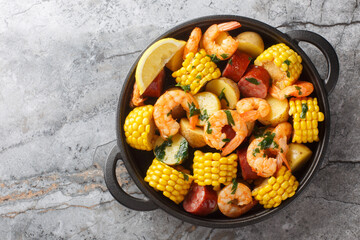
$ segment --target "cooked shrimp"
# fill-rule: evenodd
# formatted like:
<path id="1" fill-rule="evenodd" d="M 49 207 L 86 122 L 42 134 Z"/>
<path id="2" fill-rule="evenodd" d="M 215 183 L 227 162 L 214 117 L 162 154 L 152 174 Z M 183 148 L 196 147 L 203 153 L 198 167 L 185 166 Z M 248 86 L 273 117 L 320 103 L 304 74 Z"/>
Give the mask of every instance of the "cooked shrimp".
<path id="1" fill-rule="evenodd" d="M 185 59 L 188 53 L 193 52 L 194 54 L 198 52 L 198 49 L 200 41 L 202 36 L 202 32 L 200 28 L 199 27 L 195 27 L 192 31 L 188 40 L 185 46 L 183 55 L 183 59 Z"/>
<path id="2" fill-rule="evenodd" d="M 137 86 L 136 82 L 135 81 L 133 88 L 132 99 L 131 97 L 130 107 L 131 107 L 143 106 L 144 105 L 144 101 L 148 100 L 146 99 L 148 98 L 143 98 L 140 94 L 140 92 Z"/>
<path id="3" fill-rule="evenodd" d="M 238 42 L 229 35 L 223 40 L 221 45 L 216 44 L 216 38 L 223 32 L 229 31 L 237 28 L 241 27 L 241 23 L 234 21 L 230 21 L 232 22 L 228 22 L 220 24 L 215 24 L 210 26 L 206 31 L 203 36 L 203 38 L 202 42 L 204 47 L 206 51 L 209 55 L 215 54 L 220 60 L 224 60 L 229 58 L 234 54 L 238 47 Z"/>
<path id="4" fill-rule="evenodd" d="M 248 131 L 247 126 L 245 122 L 235 110 L 220 110 L 211 115 L 211 116 L 208 120 L 207 124 L 204 128 L 204 137 L 205 141 L 209 146 L 214 148 L 218 150 L 222 149 L 222 155 L 225 156 L 235 150 L 243 141 L 247 135 Z M 230 140 L 224 148 L 226 141 L 226 134 L 222 132 L 222 128 L 226 126 L 226 125 L 230 125 L 235 132 L 235 137 Z"/>
<path id="5" fill-rule="evenodd" d="M 290 167 L 287 161 L 286 156 L 287 153 L 289 148 L 287 143 L 291 136 L 293 129 L 292 130 L 292 125 L 288 122 L 284 122 L 279 124 L 278 124 L 272 132 L 273 133 L 275 133 L 274 141 L 279 145 L 278 148 L 274 148 L 271 150 L 275 150 L 276 153 L 277 151 L 277 162 L 278 168 L 279 170 L 282 165 L 282 163 L 286 163 L 285 164 L 290 171 Z"/>
<path id="6" fill-rule="evenodd" d="M 297 97 L 305 97 L 309 95 L 313 92 L 314 88 L 312 83 L 303 81 L 298 81 L 293 84 L 293 85 L 286 87 L 282 90 L 273 84 L 270 88 L 269 91 L 270 95 L 280 100 L 283 100 L 290 96 Z"/>
<path id="7" fill-rule="evenodd" d="M 262 137 L 253 140 L 250 144 L 247 150 L 247 159 L 248 163 L 253 171 L 257 173 L 258 176 L 265 177 L 269 177 L 276 173 L 278 160 L 272 157 L 269 157 L 265 151 L 265 149 L 261 149 L 260 145 L 259 144 L 265 139 Z"/>
<path id="8" fill-rule="evenodd" d="M 266 100 L 260 98 L 256 98 L 252 97 L 253 98 L 244 98 L 237 102 L 236 107 L 237 110 L 241 117 L 247 122 L 252 122 L 256 120 L 260 117 L 264 117 L 268 115 L 270 111 L 270 106 Z"/>
<path id="9" fill-rule="evenodd" d="M 233 188 L 233 182 L 225 187 L 219 192 L 218 197 L 218 205 L 219 209 L 225 216 L 234 218 L 239 216 L 245 213 L 251 209 L 255 205 L 256 201 L 253 200 L 250 188 L 245 185 L 241 183 L 237 183 L 236 191 L 234 192 L 235 185 Z"/>
<path id="10" fill-rule="evenodd" d="M 161 137 L 165 139 L 176 134 L 179 130 L 180 126 L 178 122 L 172 118 L 172 109 L 179 105 L 183 107 L 185 111 L 190 112 L 190 109 L 193 115 L 189 118 L 191 127 L 194 129 L 198 121 L 198 114 L 196 114 L 196 111 L 199 107 L 198 103 L 192 95 L 181 90 L 176 89 L 176 90 L 167 91 L 159 97 L 154 106 L 154 110 L 153 114 L 155 123 L 160 132 Z"/>

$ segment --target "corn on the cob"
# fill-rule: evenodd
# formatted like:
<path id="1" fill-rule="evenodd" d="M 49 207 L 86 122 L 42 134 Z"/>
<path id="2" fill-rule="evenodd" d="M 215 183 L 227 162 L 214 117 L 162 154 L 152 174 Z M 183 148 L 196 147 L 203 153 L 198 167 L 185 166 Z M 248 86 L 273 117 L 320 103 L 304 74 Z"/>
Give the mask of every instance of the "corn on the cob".
<path id="1" fill-rule="evenodd" d="M 221 157 L 220 153 L 215 153 L 207 152 L 209 153 L 204 153 L 197 149 L 194 154 L 193 164 L 194 180 L 198 184 L 203 186 L 206 185 L 211 185 L 215 187 L 219 186 L 221 183 L 225 185 L 230 184 L 233 178 L 236 178 L 237 168 L 237 154 L 232 154 L 226 157 Z"/>
<path id="2" fill-rule="evenodd" d="M 147 171 L 146 177 L 143 179 L 150 184 L 149 185 L 155 189 L 163 192 L 163 195 L 167 197 L 173 201 L 177 204 L 182 202 L 190 187 L 193 177 L 185 173 L 180 172 L 169 166 L 161 162 L 155 158 Z"/>
<path id="3" fill-rule="evenodd" d="M 285 166 L 282 166 L 278 172 L 277 171 L 276 177 L 273 176 L 264 180 L 261 184 L 252 191 L 252 195 L 261 204 L 266 208 L 271 208 L 279 206 L 281 202 L 293 196 L 298 187 L 299 183 L 289 170 L 287 170 Z"/>
<path id="4" fill-rule="evenodd" d="M 282 43 L 271 46 L 258 56 L 254 62 L 255 65 L 262 66 L 268 71 L 272 79 L 274 84 L 281 89 L 291 85 L 298 79 L 302 71 L 303 66 L 301 65 L 302 59 L 298 54 L 283 43 Z"/>
<path id="5" fill-rule="evenodd" d="M 182 67 L 177 71 L 173 72 L 172 76 L 173 76 L 178 84 L 184 89 L 189 90 L 192 94 L 196 94 L 201 88 L 207 82 L 213 79 L 220 78 L 221 74 L 220 70 L 214 62 L 212 62 L 210 57 L 206 55 L 206 50 L 202 49 L 197 53 L 195 54 L 191 52 L 186 56 L 186 58 L 182 64 Z"/>
<path id="6" fill-rule="evenodd" d="M 145 106 L 137 107 L 132 110 L 127 116 L 125 120 L 124 127 L 125 134 L 126 138 L 126 142 L 132 147 L 141 150 L 151 151 L 153 148 L 153 143 L 155 132 L 155 126 L 153 118 L 153 105 L 147 105 Z"/>
<path id="7" fill-rule="evenodd" d="M 318 126 L 318 122 L 322 122 L 324 119 L 324 114 L 321 112 L 319 112 L 319 107 L 317 102 L 317 98 L 313 98 L 309 97 L 310 98 L 291 98 L 289 101 L 290 110 L 288 115 L 293 116 L 293 123 L 294 133 L 293 137 L 292 142 L 303 143 L 311 142 L 315 141 L 319 141 L 318 132 L 319 134 Z"/>

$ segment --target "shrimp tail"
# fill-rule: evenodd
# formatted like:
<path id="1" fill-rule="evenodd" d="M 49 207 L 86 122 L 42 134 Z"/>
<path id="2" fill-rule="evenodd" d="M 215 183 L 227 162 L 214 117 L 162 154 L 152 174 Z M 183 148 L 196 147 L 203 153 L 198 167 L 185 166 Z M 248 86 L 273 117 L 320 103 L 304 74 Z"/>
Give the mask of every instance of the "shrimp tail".
<path id="1" fill-rule="evenodd" d="M 285 155 L 283 153 L 279 153 L 279 155 L 278 153 L 276 158 L 277 162 L 277 169 L 280 169 L 282 165 L 283 162 L 291 173 L 291 169 L 289 164 L 287 160 Z"/>
<path id="2" fill-rule="evenodd" d="M 190 126 L 191 129 L 195 129 L 198 122 L 198 116 L 196 115 L 191 117 L 190 118 L 189 120 Z"/>
<path id="3" fill-rule="evenodd" d="M 229 22 L 218 24 L 218 29 L 222 32 L 233 30 L 238 28 L 242 26 L 241 25 L 239 22 L 235 21 L 231 21 Z"/>

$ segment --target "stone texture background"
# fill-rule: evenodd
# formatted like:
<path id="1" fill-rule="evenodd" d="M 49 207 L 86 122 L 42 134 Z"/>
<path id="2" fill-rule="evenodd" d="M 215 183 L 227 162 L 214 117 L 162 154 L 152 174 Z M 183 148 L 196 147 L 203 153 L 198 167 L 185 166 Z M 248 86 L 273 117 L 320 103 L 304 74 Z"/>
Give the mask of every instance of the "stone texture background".
<path id="1" fill-rule="evenodd" d="M 360 164 L 360 137 L 359 110 L 360 14 L 359 1 L 353 0 L 340 3 L 336 0 L 276 1 L 272 0 L 220 1 L 156 1 L 76 0 L 72 1 L 52 0 L 2 0 L 0 4 L 0 231 L 1 239 L 233 239 L 310 239 L 360 239 Z M 340 63 L 340 78 L 334 91 L 329 97 L 332 119 L 330 145 L 321 169 L 305 192 L 282 212 L 264 222 L 237 229 L 213 229 L 195 226 L 178 220 L 161 210 L 149 212 L 138 212 L 130 210 L 117 203 L 107 191 L 103 178 L 102 168 L 107 155 L 115 142 L 115 112 L 120 90 L 128 70 L 143 48 L 157 36 L 175 25 L 190 19 L 215 14 L 237 14 L 263 21 L 284 32 L 295 29 L 303 29 L 313 31 L 325 37 L 336 49 Z M 325 59 L 315 47 L 301 43 L 301 47 L 309 54 L 322 76 L 326 76 L 327 67 Z M 122 186 L 136 196 L 141 196 L 120 162 L 118 169 Z"/>

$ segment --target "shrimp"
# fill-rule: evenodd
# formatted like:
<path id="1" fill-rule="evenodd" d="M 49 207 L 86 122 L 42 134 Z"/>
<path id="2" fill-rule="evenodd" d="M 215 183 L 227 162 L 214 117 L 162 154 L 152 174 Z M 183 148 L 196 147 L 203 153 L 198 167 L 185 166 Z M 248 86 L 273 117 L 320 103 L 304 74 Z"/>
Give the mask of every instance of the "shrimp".
<path id="1" fill-rule="evenodd" d="M 273 133 L 275 133 L 274 141 L 279 145 L 278 148 L 274 148 L 269 150 L 272 151 L 276 150 L 275 151 L 277 154 L 277 166 L 279 170 L 282 165 L 282 163 L 286 163 L 285 164 L 290 171 L 291 171 L 290 167 L 287 161 L 286 156 L 287 153 L 289 148 L 287 143 L 291 136 L 293 130 L 291 124 L 288 122 L 284 122 L 279 124 L 278 124 L 272 132 Z"/>
<path id="2" fill-rule="evenodd" d="M 291 85 L 281 90 L 276 86 L 274 84 L 270 87 L 269 92 L 271 96 L 280 100 L 283 100 L 290 96 L 297 97 L 305 97 L 309 95 L 313 92 L 314 88 L 312 83 L 304 81 L 298 81 Z"/>
<path id="3" fill-rule="evenodd" d="M 237 28 L 241 27 L 241 23 L 234 21 L 230 21 L 232 22 L 228 22 L 220 24 L 214 24 L 209 27 L 204 34 L 202 42 L 204 47 L 206 51 L 209 55 L 215 54 L 217 58 L 221 59 L 219 60 L 224 60 L 229 58 L 234 54 L 238 47 L 238 42 L 229 35 L 223 40 L 221 45 L 216 44 L 216 38 L 223 32 L 229 31 Z"/>
<path id="4" fill-rule="evenodd" d="M 245 185 L 246 184 L 238 183 L 234 193 L 235 186 L 231 183 L 222 189 L 219 193 L 218 197 L 218 201 L 217 201 L 219 209 L 224 215 L 228 217 L 235 218 L 245 213 L 251 209 L 257 202 L 253 200 L 250 188 Z"/>
<path id="5" fill-rule="evenodd" d="M 208 120 L 207 124 L 204 128 L 204 137 L 205 141 L 209 146 L 214 148 L 218 150 L 222 149 L 222 156 L 226 156 L 237 148 L 243 141 L 247 135 L 248 131 L 247 126 L 245 122 L 235 110 L 220 110 L 211 115 L 211 116 Z M 230 125 L 235 132 L 235 137 L 230 140 L 224 148 L 226 141 L 226 134 L 222 132 L 222 128 L 226 126 L 226 125 Z"/>
<path id="6" fill-rule="evenodd" d="M 131 100 L 130 104 L 130 108 L 131 107 L 143 106 L 144 105 L 144 101 L 148 100 L 146 99 L 148 98 L 143 98 L 140 94 L 140 92 L 137 86 L 136 81 L 133 87 L 133 91 Z"/>
<path id="7" fill-rule="evenodd" d="M 192 31 L 188 40 L 185 46 L 183 55 L 183 59 L 185 59 L 188 53 L 193 52 L 194 54 L 197 53 L 200 41 L 202 36 L 202 32 L 200 28 L 199 27 L 195 27 Z"/>
<path id="8" fill-rule="evenodd" d="M 266 100 L 260 98 L 256 98 L 252 97 L 253 98 L 244 98 L 237 102 L 236 107 L 237 110 L 241 117 L 247 122 L 253 122 L 259 118 L 260 117 L 265 117 L 269 114 L 270 110 L 270 106 Z"/>
<path id="9" fill-rule="evenodd" d="M 180 105 L 184 108 L 184 110 L 190 113 L 190 117 L 189 119 L 192 130 L 195 128 L 198 121 L 199 107 L 198 103 L 192 95 L 181 90 L 176 89 L 176 90 L 167 91 L 159 97 L 154 106 L 154 110 L 153 115 L 155 123 L 160 132 L 161 138 L 165 139 L 176 134 L 179 130 L 180 126 L 178 122 L 172 117 L 172 109 Z"/>

